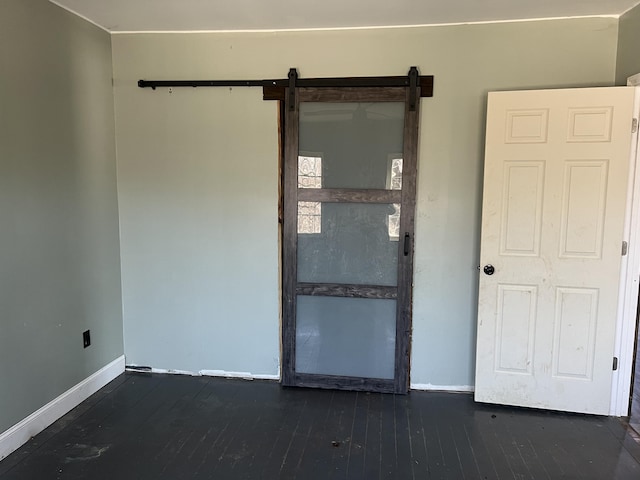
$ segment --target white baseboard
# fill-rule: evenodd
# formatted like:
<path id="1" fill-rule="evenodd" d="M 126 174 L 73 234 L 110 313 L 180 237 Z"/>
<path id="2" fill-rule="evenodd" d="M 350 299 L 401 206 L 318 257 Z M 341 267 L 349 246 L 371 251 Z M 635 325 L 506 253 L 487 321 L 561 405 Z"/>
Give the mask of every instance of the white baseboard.
<path id="1" fill-rule="evenodd" d="M 467 393 L 471 393 L 475 391 L 474 386 L 458 385 L 451 386 L 449 385 L 439 385 L 427 384 L 413 383 L 410 385 L 410 389 L 414 390 L 433 391 L 444 392 Z"/>
<path id="2" fill-rule="evenodd" d="M 264 374 L 253 374 L 249 372 L 237 372 L 221 370 L 201 370 L 200 374 L 204 376 L 209 376 L 229 378 L 239 378 L 249 380 L 280 380 L 280 375 Z"/>
<path id="3" fill-rule="evenodd" d="M 10 428 L 0 435 L 0 461 L 25 443 L 32 437 L 36 435 L 74 408 L 94 393 L 125 371 L 125 359 L 124 354 L 99 370 Z"/>
<path id="4" fill-rule="evenodd" d="M 197 372 L 174 369 L 165 369 L 150 367 L 140 367 L 136 365 L 127 365 L 127 371 L 148 371 L 151 373 L 180 375 L 197 376 L 209 376 L 227 378 L 236 378 L 248 380 L 273 380 L 278 381 L 281 379 L 279 374 L 254 374 L 250 372 L 240 372 L 221 370 L 201 370 Z M 411 383 L 410 388 L 412 390 L 464 393 L 473 393 L 475 389 L 474 386 L 464 385 L 439 385 L 416 383 Z"/>
<path id="5" fill-rule="evenodd" d="M 227 378 L 235 378 L 249 380 L 280 380 L 280 376 L 276 374 L 253 374 L 249 372 L 240 372 L 220 370 L 201 370 L 197 372 L 174 369 L 165 369 L 144 367 L 140 367 L 141 372 L 148 369 L 151 373 L 199 376 L 209 376 Z M 127 365 L 127 371 L 137 371 L 138 366 L 134 365 Z"/>

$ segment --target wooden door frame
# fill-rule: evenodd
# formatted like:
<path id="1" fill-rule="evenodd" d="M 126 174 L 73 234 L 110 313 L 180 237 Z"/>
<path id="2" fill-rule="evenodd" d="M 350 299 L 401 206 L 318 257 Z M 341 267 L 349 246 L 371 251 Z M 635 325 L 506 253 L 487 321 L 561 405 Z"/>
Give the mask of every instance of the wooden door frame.
<path id="1" fill-rule="evenodd" d="M 636 321 L 639 304 L 640 260 L 640 145 L 637 128 L 633 137 L 631 150 L 625 226 L 623 238 L 627 241 L 628 249 L 627 255 L 623 257 L 621 272 L 617 327 L 614 352 L 618 360 L 618 369 L 613 372 L 610 412 L 611 416 L 627 416 L 629 412 L 633 367 L 635 356 Z M 634 109 L 634 118 L 639 119 L 640 115 L 640 86 L 634 86 L 635 90 Z"/>
<path id="2" fill-rule="evenodd" d="M 284 386 L 303 386 L 355 390 L 365 390 L 405 394 L 409 388 L 410 347 L 411 343 L 412 295 L 415 210 L 420 87 L 413 84 L 411 87 L 363 87 L 295 88 L 292 96 L 288 87 L 281 103 L 281 119 L 285 126 L 281 127 L 282 155 L 282 247 L 281 254 L 282 274 L 281 381 Z M 297 252 L 297 203 L 299 199 L 297 181 L 299 106 L 300 100 L 305 101 L 346 102 L 375 101 L 405 101 L 403 144 L 403 185 L 401 191 L 355 190 L 325 191 L 335 201 L 353 201 L 364 198 L 382 203 L 401 203 L 400 232 L 403 237 L 398 242 L 398 286 L 407 284 L 407 288 L 390 287 L 396 292 L 396 337 L 394 378 L 389 380 L 339 376 L 322 375 L 322 382 L 319 375 L 295 373 L 295 350 L 296 288 L 297 257 L 286 252 Z M 351 288 L 346 288 L 342 297 L 362 296 Z M 404 253 L 406 242 L 408 254 Z M 367 298 L 390 298 L 377 296 Z"/>

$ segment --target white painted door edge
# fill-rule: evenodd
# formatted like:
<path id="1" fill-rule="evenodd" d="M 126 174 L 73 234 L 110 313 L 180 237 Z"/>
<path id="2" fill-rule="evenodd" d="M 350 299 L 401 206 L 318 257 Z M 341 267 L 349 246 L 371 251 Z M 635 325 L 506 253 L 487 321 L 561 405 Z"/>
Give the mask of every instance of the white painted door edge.
<path id="1" fill-rule="evenodd" d="M 615 355 L 618 359 L 618 370 L 614 372 L 612 380 L 612 391 L 610 411 L 610 415 L 617 416 L 627 416 L 629 412 L 629 401 L 633 367 L 636 318 L 638 303 L 640 268 L 640 151 L 638 139 L 638 133 L 637 128 L 632 140 L 630 160 L 630 168 L 624 237 L 628 244 L 628 251 L 626 256 L 622 258 L 621 276 L 619 297 L 618 318 L 616 333 Z M 634 114 L 635 119 L 640 117 L 640 87 L 635 87 Z M 640 86 L 640 74 L 632 76 L 629 80 L 635 78 Z"/>
<path id="2" fill-rule="evenodd" d="M 36 411 L 4 432 L 0 434 L 0 461 L 24 444 L 32 437 L 36 435 L 81 403 L 94 393 L 124 372 L 125 368 L 125 357 L 122 355 Z"/>
<path id="3" fill-rule="evenodd" d="M 640 86 L 640 73 L 636 74 L 627 78 L 627 86 Z"/>

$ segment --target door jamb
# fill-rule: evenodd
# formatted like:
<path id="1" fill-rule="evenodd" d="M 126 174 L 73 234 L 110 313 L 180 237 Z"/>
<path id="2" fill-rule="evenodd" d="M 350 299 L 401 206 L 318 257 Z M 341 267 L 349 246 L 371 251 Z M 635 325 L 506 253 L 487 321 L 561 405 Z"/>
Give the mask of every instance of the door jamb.
<path id="1" fill-rule="evenodd" d="M 610 411 L 611 416 L 627 416 L 629 412 L 629 403 L 634 357 L 634 351 L 640 277 L 640 155 L 638 127 L 631 140 L 632 141 L 629 168 L 629 177 L 625 223 L 623 238 L 629 246 L 627 255 L 622 257 L 622 264 L 620 282 L 616 336 L 614 352 L 619 361 L 617 370 L 613 372 Z M 635 91 L 633 115 L 635 119 L 640 119 L 640 86 L 636 86 Z M 640 80 L 640 74 L 629 79 L 636 77 Z"/>

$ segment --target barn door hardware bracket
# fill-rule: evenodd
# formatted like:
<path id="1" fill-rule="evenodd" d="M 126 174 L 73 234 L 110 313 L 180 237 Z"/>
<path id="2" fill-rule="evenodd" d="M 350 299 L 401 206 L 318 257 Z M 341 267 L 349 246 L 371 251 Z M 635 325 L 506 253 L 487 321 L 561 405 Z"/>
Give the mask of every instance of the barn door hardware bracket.
<path id="1" fill-rule="evenodd" d="M 617 371 L 618 369 L 618 357 L 613 356 L 613 371 Z"/>
<path id="2" fill-rule="evenodd" d="M 418 76 L 419 78 L 418 70 L 416 66 L 412 66 L 408 72 L 409 84 L 409 110 L 413 112 L 416 110 L 417 96 Z"/>
<path id="3" fill-rule="evenodd" d="M 296 83 L 298 78 L 298 74 L 296 68 L 290 68 L 288 75 L 288 93 L 289 111 L 295 111 L 296 107 Z"/>

